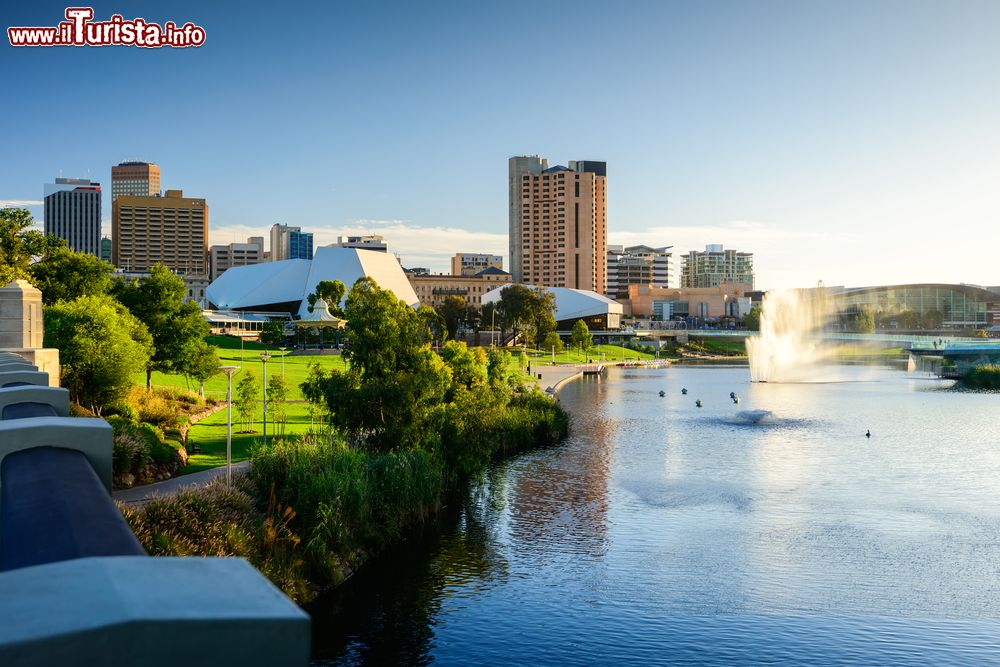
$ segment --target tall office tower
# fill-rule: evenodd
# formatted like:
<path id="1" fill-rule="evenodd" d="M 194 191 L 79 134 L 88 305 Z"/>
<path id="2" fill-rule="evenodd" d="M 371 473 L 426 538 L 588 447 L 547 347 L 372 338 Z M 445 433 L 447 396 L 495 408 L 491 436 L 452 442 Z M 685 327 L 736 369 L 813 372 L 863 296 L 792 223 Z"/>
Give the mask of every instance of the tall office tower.
<path id="1" fill-rule="evenodd" d="M 156 164 L 138 161 L 126 161 L 112 167 L 111 193 L 113 202 L 118 196 L 160 196 L 160 168 Z"/>
<path id="2" fill-rule="evenodd" d="M 69 248 L 101 257 L 101 188 L 99 183 L 84 179 L 55 178 L 55 183 L 44 185 L 44 234 L 65 239 Z"/>
<path id="3" fill-rule="evenodd" d="M 503 270 L 502 256 L 483 254 L 459 253 L 454 255 L 451 261 L 451 274 L 457 276 L 473 276 L 490 267 Z"/>
<path id="4" fill-rule="evenodd" d="M 388 253 L 387 245 L 382 235 L 365 235 L 363 236 L 338 236 L 336 243 L 330 245 L 334 247 L 340 247 L 369 250 Z"/>
<path id="5" fill-rule="evenodd" d="M 313 234 L 301 231 L 301 227 L 294 227 L 275 223 L 270 230 L 270 261 L 278 261 L 288 259 L 313 259 Z"/>
<path id="6" fill-rule="evenodd" d="M 108 237 L 103 237 L 101 240 L 101 252 L 100 257 L 101 259 L 110 263 L 112 258 L 112 240 Z"/>
<path id="7" fill-rule="evenodd" d="M 133 272 L 148 271 L 154 264 L 162 263 L 175 272 L 185 276 L 207 276 L 208 207 L 204 198 L 184 198 L 182 190 L 167 190 L 163 196 L 120 196 L 112 202 L 113 245 L 112 260 L 118 268 Z"/>
<path id="8" fill-rule="evenodd" d="M 527 174 L 539 174 L 548 167 L 548 159 L 536 156 L 517 156 L 509 158 L 508 162 L 509 180 L 509 259 L 512 278 L 515 283 L 524 283 L 522 268 L 522 177 Z"/>
<path id="9" fill-rule="evenodd" d="M 607 250 L 607 289 L 606 296 L 613 299 L 624 300 L 629 298 L 628 285 L 641 285 L 666 288 L 670 287 L 672 268 L 670 246 L 656 248 L 643 245 L 625 247 L 621 245 L 608 245 Z"/>
<path id="10" fill-rule="evenodd" d="M 525 169 L 520 171 L 519 206 L 510 205 L 512 214 L 516 210 L 521 219 L 512 228 L 511 239 L 517 236 L 520 250 L 519 262 L 511 266 L 512 274 L 521 276 L 519 282 L 535 285 L 591 290 L 602 294 L 606 291 L 607 273 L 606 162 L 575 161 L 568 166 L 555 166 L 536 173 Z M 511 173 L 518 166 L 511 162 Z"/>
<path id="11" fill-rule="evenodd" d="M 692 251 L 682 257 L 682 266 L 681 287 L 688 288 L 716 287 L 724 283 L 748 286 L 752 290 L 754 282 L 753 265 L 753 254 L 724 248 L 722 244 L 709 244 L 704 252 Z"/>

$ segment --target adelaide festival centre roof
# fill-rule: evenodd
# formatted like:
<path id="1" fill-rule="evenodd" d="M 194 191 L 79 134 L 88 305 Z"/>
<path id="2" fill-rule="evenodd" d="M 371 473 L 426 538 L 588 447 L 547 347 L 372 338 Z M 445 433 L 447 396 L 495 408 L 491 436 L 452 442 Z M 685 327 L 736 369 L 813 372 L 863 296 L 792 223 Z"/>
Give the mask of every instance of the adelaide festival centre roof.
<path id="1" fill-rule="evenodd" d="M 264 306 L 299 301 L 298 315 L 302 317 L 308 315 L 306 298 L 321 280 L 341 280 L 349 290 L 356 280 L 365 276 L 373 278 L 381 288 L 389 290 L 410 306 L 416 307 L 419 301 L 395 256 L 387 253 L 352 248 L 319 247 L 312 260 L 300 259 L 284 260 L 230 268 L 209 285 L 206 291 L 206 298 L 222 310 L 246 309 L 261 310 Z"/>
<path id="2" fill-rule="evenodd" d="M 556 322 L 562 322 L 568 320 L 579 319 L 612 313 L 623 314 L 623 306 L 618 302 L 592 291 L 569 288 L 555 287 L 543 287 L 554 294 L 556 301 L 556 311 L 554 315 Z M 505 285 L 483 294 L 482 303 L 485 304 L 499 300 L 503 289 L 510 286 Z"/>

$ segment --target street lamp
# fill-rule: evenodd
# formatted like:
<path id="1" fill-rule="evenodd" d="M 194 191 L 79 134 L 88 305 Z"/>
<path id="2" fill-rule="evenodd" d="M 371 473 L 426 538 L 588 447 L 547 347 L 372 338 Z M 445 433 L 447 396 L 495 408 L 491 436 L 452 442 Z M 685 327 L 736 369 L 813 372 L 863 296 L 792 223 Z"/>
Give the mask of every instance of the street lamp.
<path id="1" fill-rule="evenodd" d="M 227 401 L 227 485 L 231 488 L 231 463 L 232 455 L 231 451 L 232 445 L 232 377 L 235 372 L 239 370 L 240 366 L 221 366 L 220 368 L 227 376 L 228 382 Z"/>
<path id="2" fill-rule="evenodd" d="M 285 370 L 284 366 L 285 364 L 284 360 L 286 348 L 288 347 L 282 346 L 278 348 L 282 353 L 282 358 L 281 356 L 282 364 L 282 379 L 284 379 L 285 375 Z"/>
<path id="3" fill-rule="evenodd" d="M 491 310 L 491 347 L 495 347 L 495 305 Z"/>
<path id="4" fill-rule="evenodd" d="M 266 446 L 267 438 L 267 386 L 266 363 L 270 359 L 270 355 L 265 351 L 260 356 L 263 368 L 263 442 Z"/>

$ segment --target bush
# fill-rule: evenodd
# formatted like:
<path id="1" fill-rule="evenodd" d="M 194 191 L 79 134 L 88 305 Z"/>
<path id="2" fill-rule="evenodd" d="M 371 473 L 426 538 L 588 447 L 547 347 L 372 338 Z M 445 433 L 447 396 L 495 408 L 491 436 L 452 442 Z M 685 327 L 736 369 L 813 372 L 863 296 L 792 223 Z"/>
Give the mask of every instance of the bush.
<path id="1" fill-rule="evenodd" d="M 972 367 L 963 374 L 961 380 L 964 385 L 970 388 L 981 389 L 1000 389 L 1000 365 L 981 365 Z"/>
<path id="2" fill-rule="evenodd" d="M 146 467 L 150 460 L 150 448 L 147 442 L 134 432 L 126 431 L 115 431 L 113 438 L 113 477 L 120 482 L 127 475 L 135 475 Z"/>

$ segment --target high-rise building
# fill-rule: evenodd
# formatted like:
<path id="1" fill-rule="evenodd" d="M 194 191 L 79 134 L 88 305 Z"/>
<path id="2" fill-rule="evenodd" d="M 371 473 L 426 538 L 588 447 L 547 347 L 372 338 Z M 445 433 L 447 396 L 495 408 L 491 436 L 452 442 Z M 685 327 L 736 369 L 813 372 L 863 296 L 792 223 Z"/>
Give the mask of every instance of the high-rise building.
<path id="1" fill-rule="evenodd" d="M 509 158 L 508 164 L 509 178 L 509 259 L 512 277 L 515 283 L 523 283 L 522 266 L 522 177 L 527 174 L 539 174 L 548 167 L 548 159 L 536 156 L 517 156 Z"/>
<path id="2" fill-rule="evenodd" d="M 333 247 L 340 247 L 370 250 L 380 252 L 388 252 L 388 248 L 383 236 L 379 235 L 365 235 L 361 236 L 338 236 L 337 242 L 330 245 Z"/>
<path id="3" fill-rule="evenodd" d="M 503 265 L 502 256 L 486 254 L 459 253 L 454 255 L 451 261 L 451 271 L 452 275 L 473 276 L 488 268 L 492 267 L 503 271 Z"/>
<path id="4" fill-rule="evenodd" d="M 517 224 L 511 221 L 512 272 L 516 281 L 533 285 L 591 290 L 603 295 L 607 285 L 606 163 L 593 161 L 570 162 L 569 167 L 559 166 L 535 171 L 547 161 L 535 158 L 510 158 L 510 178 L 520 178 L 517 193 L 511 192 L 511 216 L 516 212 L 519 217 Z M 519 205 L 514 205 L 514 198 L 519 198 Z"/>
<path id="5" fill-rule="evenodd" d="M 628 286 L 632 284 L 666 288 L 670 286 L 673 267 L 671 261 L 672 255 L 670 246 L 656 248 L 643 245 L 625 247 L 621 245 L 609 245 L 607 252 L 607 277 L 608 283 L 606 297 L 618 300 L 628 299 Z"/>
<path id="6" fill-rule="evenodd" d="M 681 288 L 692 288 L 716 287 L 725 283 L 747 285 L 751 291 L 754 283 L 753 264 L 753 254 L 732 249 L 724 249 L 723 244 L 709 244 L 704 252 L 692 251 L 682 257 Z"/>
<path id="7" fill-rule="evenodd" d="M 113 246 L 112 261 L 118 268 L 132 272 L 148 271 L 155 264 L 162 263 L 175 272 L 187 276 L 207 276 L 208 207 L 204 198 L 184 198 L 182 190 L 167 190 L 163 196 L 120 196 L 112 203 Z"/>
<path id="8" fill-rule="evenodd" d="M 271 227 L 270 234 L 270 261 L 278 261 L 288 259 L 313 259 L 313 234 L 301 231 L 301 227 L 294 227 L 280 224 L 276 224 Z"/>
<path id="9" fill-rule="evenodd" d="M 65 239 L 69 248 L 101 257 L 101 190 L 100 183 L 84 179 L 56 178 L 54 183 L 44 185 L 44 234 Z"/>
<path id="10" fill-rule="evenodd" d="M 112 201 L 121 196 L 160 196 L 160 168 L 156 164 L 139 161 L 126 161 L 112 167 L 112 178 L 111 183 Z"/>
<path id="11" fill-rule="evenodd" d="M 246 243 L 233 243 L 226 245 L 212 245 L 209 250 L 209 278 L 212 282 L 228 269 L 235 266 L 242 266 L 256 264 L 264 261 L 264 237 L 249 237 Z"/>
<path id="12" fill-rule="evenodd" d="M 101 240 L 101 252 L 100 257 L 101 259 L 110 263 L 112 258 L 112 240 L 108 237 L 103 237 Z"/>

